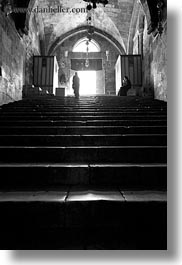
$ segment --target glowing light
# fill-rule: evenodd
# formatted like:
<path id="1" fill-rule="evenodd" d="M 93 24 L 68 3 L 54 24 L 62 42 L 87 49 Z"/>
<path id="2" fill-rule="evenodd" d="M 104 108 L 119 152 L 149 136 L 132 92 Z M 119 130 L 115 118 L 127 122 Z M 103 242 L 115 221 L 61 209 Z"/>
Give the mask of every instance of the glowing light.
<path id="1" fill-rule="evenodd" d="M 89 95 L 96 94 L 96 71 L 80 71 L 79 70 L 78 75 L 80 79 L 80 95 Z"/>

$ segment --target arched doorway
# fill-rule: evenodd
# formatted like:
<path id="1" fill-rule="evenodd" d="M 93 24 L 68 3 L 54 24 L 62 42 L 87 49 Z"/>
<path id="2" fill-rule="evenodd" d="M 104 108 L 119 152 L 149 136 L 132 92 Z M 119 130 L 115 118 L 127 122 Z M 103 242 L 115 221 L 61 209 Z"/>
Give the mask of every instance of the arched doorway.
<path id="1" fill-rule="evenodd" d="M 89 52 L 89 56 L 92 59 L 96 59 L 96 62 L 99 62 L 100 68 L 98 67 L 96 71 L 96 95 L 115 95 L 115 64 L 119 54 L 123 54 L 122 48 L 114 40 L 113 42 L 113 37 L 103 32 L 99 32 L 98 29 L 94 29 L 94 33 L 91 39 L 91 45 L 95 52 Z M 81 59 L 84 61 L 86 57 L 86 52 L 83 52 L 81 46 L 84 47 L 84 51 L 86 51 L 86 45 L 83 43 L 87 40 L 88 32 L 88 27 L 83 27 L 83 30 L 75 29 L 75 31 L 59 38 L 50 49 L 49 52 L 52 55 L 56 55 L 59 65 L 59 78 L 64 74 L 66 79 L 65 88 L 65 92 L 66 96 L 73 96 L 72 82 L 72 78 L 75 72 L 81 69 L 74 68 L 72 64 L 73 61 L 77 60 L 78 63 Z M 89 78 L 86 77 L 86 73 L 84 76 L 88 83 Z M 91 69 L 86 69 L 85 73 L 87 72 Z M 93 94 L 93 91 L 88 94 Z M 89 47 L 89 51 L 92 49 Z M 92 76 L 90 78 L 92 81 Z M 94 92 L 95 95 L 95 89 Z"/>
<path id="2" fill-rule="evenodd" d="M 103 94 L 104 92 L 104 82 L 100 83 L 105 79 L 100 77 L 104 76 L 104 70 L 102 70 L 102 61 L 100 53 L 101 49 L 100 50 L 100 45 L 93 39 L 92 38 L 89 42 L 87 37 L 84 37 L 79 40 L 75 43 L 73 47 L 72 52 L 77 55 L 77 59 L 74 59 L 74 67 L 72 67 L 70 74 L 71 78 L 70 79 L 71 85 L 72 83 L 73 76 L 76 70 L 80 79 L 80 94 L 81 96 L 86 95 L 94 95 L 98 94 L 98 91 L 100 91 L 99 87 L 102 86 L 103 88 Z M 78 65 L 76 68 L 76 64 Z"/>

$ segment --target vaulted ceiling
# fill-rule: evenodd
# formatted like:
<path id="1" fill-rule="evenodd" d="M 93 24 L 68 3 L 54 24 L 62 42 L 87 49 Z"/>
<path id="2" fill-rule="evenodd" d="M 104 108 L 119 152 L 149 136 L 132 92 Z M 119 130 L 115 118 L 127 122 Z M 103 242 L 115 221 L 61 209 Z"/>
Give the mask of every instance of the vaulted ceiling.
<path id="1" fill-rule="evenodd" d="M 87 26 L 87 12 L 72 12 L 78 9 L 82 10 L 87 7 L 87 3 L 82 0 L 43 0 L 38 0 L 40 1 L 35 1 L 34 8 L 38 7 L 40 11 L 44 9 L 50 7 L 59 7 L 70 10 L 64 13 L 44 12 L 41 14 L 43 19 L 44 29 L 46 39 L 49 43 L 49 48 L 59 37 L 64 35 L 68 32 L 72 33 L 74 29 L 83 29 L 84 26 Z M 112 36 L 126 51 L 126 46 L 128 37 L 130 24 L 133 8 L 134 0 L 110 0 L 108 6 L 107 4 L 104 8 L 102 4 L 97 5 L 96 9 L 92 10 L 92 25 L 96 30 L 97 32 L 101 32 L 105 33 L 105 36 Z"/>
<path id="2" fill-rule="evenodd" d="M 44 30 L 44 39 L 46 42 L 47 50 L 53 49 L 61 41 L 69 35 L 85 30 L 88 25 L 88 13 L 82 10 L 87 7 L 88 3 L 82 0 L 0 0 L 0 4 L 11 3 L 13 7 L 28 7 L 32 10 L 36 10 L 38 12 L 18 13 L 12 12 L 10 16 L 14 19 L 17 29 L 21 29 L 23 33 L 26 33 L 26 28 L 29 29 L 29 21 L 31 21 L 32 17 L 38 17 L 37 21 L 41 20 Z M 136 2 L 140 2 L 144 7 L 149 5 L 148 12 L 151 16 L 154 21 L 156 20 L 156 8 L 157 0 L 109 0 L 107 5 L 105 7 L 101 4 L 97 4 L 97 8 L 91 10 L 91 23 L 94 28 L 96 33 L 104 36 L 109 40 L 116 44 L 122 50 L 126 52 L 132 17 L 136 3 Z M 54 12 L 50 11 L 50 8 L 59 8 L 59 12 Z M 63 8 L 64 12 L 60 12 L 61 8 Z"/>

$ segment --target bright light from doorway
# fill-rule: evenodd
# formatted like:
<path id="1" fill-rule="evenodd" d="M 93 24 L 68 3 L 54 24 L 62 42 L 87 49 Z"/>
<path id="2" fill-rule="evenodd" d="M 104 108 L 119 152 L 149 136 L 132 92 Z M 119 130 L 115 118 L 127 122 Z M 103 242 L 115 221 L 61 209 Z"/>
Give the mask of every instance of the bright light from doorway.
<path id="1" fill-rule="evenodd" d="M 96 94 L 96 71 L 78 71 L 78 75 L 80 79 L 80 93 L 81 97 L 83 95 L 91 95 Z"/>

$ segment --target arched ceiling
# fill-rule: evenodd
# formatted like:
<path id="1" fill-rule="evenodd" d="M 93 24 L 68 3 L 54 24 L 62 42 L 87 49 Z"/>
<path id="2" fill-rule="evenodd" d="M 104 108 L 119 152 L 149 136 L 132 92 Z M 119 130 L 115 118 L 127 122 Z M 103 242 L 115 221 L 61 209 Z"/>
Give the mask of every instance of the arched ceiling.
<path id="1" fill-rule="evenodd" d="M 81 0 L 0 0 L 0 5 L 2 10 L 7 3 L 9 3 L 14 7 L 20 7 L 29 8 L 34 10 L 37 8 L 38 12 L 16 13 L 12 11 L 11 16 L 15 22 L 17 29 L 26 34 L 33 17 L 38 18 L 35 20 L 43 26 L 40 31 L 44 33 L 44 38 L 46 50 L 49 51 L 54 44 L 62 36 L 72 31 L 76 28 L 85 27 L 87 24 L 87 13 L 80 12 L 76 13 L 70 11 L 77 8 L 86 8 L 87 4 L 85 1 Z M 128 42 L 130 37 L 129 33 L 133 18 L 132 14 L 135 13 L 136 2 L 141 4 L 147 19 L 148 24 L 152 23 L 153 27 L 152 30 L 154 30 L 157 24 L 157 8 L 156 10 L 157 0 L 109 0 L 109 2 L 104 8 L 102 4 L 98 4 L 92 15 L 92 25 L 100 31 L 112 37 L 122 48 L 126 53 Z M 61 7 L 59 8 L 65 8 L 69 10 L 69 12 L 64 13 L 52 12 L 40 12 L 50 7 L 53 8 Z M 161 0 L 165 2 L 167 0 Z"/>
<path id="2" fill-rule="evenodd" d="M 88 35 L 86 34 L 88 27 L 86 26 L 81 26 L 83 27 L 78 27 L 72 30 L 67 32 L 56 39 L 56 41 L 52 43 L 52 44 L 47 52 L 48 55 L 53 55 L 55 51 L 61 44 L 63 42 L 67 39 L 68 39 L 73 36 L 79 33 L 85 33 L 84 36 Z M 109 42 L 117 49 L 120 54 L 125 54 L 125 50 L 124 50 L 122 45 L 111 35 L 103 31 L 98 29 L 99 28 L 94 28 L 94 32 L 93 37 L 94 40 L 94 36 L 97 35 L 101 36 L 102 38 L 107 40 Z"/>
<path id="3" fill-rule="evenodd" d="M 57 39 L 68 32 L 70 32 L 76 28 L 83 27 L 87 25 L 87 12 L 82 12 L 74 13 L 70 11 L 76 8 L 83 9 L 81 8 L 86 8 L 87 4 L 84 0 L 41 0 L 37 1 L 33 0 L 30 4 L 34 8 L 39 8 L 39 11 L 49 7 L 60 7 L 64 8 L 69 9 L 69 12 L 67 13 L 42 12 L 41 14 L 44 26 L 45 38 L 46 40 L 47 52 Z M 129 32 L 130 23 L 134 4 L 134 0 L 109 0 L 109 4 L 105 7 L 101 4 L 99 4 L 92 14 L 92 25 L 100 31 L 104 32 L 111 36 L 120 44 L 126 53 L 126 48 Z M 36 2 L 33 4 L 31 3 Z"/>

